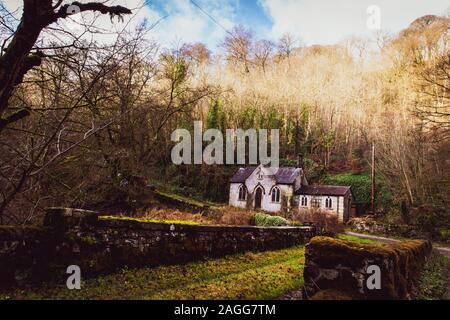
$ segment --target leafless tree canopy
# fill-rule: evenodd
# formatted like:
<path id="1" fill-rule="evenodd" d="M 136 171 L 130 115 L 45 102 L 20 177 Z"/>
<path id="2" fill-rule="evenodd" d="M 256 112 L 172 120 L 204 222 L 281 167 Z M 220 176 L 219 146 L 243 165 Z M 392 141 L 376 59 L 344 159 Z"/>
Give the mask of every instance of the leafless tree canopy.
<path id="1" fill-rule="evenodd" d="M 299 45 L 299 41 L 291 34 L 287 33 L 281 37 L 278 43 L 278 49 L 281 55 L 281 56 L 285 57 L 289 59 L 292 54 L 297 46 Z"/>
<path id="2" fill-rule="evenodd" d="M 248 73 L 250 70 L 251 53 L 253 42 L 253 33 L 249 30 L 242 26 L 237 26 L 227 35 L 222 45 L 228 61 L 234 64 L 238 64 L 242 65 L 244 72 Z"/>

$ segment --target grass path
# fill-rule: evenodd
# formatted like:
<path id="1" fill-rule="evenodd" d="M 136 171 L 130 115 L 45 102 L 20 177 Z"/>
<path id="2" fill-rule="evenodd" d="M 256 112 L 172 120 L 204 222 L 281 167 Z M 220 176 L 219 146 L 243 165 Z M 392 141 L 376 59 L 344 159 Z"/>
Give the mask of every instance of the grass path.
<path id="1" fill-rule="evenodd" d="M 259 300 L 274 299 L 296 288 L 300 287 L 303 283 L 304 247 L 295 247 L 287 249 L 260 253 L 249 253 L 182 265 L 126 270 L 113 274 L 83 281 L 81 290 L 70 291 L 63 285 L 49 285 L 38 288 L 32 288 L 0 293 L 0 299 L 72 299 L 95 300 L 110 299 L 114 300 L 171 299 L 185 300 L 190 299 L 254 299 Z"/>
<path id="2" fill-rule="evenodd" d="M 372 239 L 359 237 L 358 235 L 350 232 L 346 232 L 348 233 L 336 235 L 338 236 L 336 237 L 341 240 L 357 243 L 361 244 L 370 245 L 381 245 L 384 243 L 383 242 L 377 239 Z"/>
<path id="3" fill-rule="evenodd" d="M 348 231 L 344 234 L 346 235 L 360 238 L 374 241 L 378 241 L 384 243 L 390 244 L 391 243 L 395 243 L 403 241 L 408 239 L 399 240 L 399 239 L 388 238 L 380 236 L 358 233 Z M 450 258 L 450 248 L 445 247 L 434 244 L 434 248 L 440 252 L 443 255 L 449 258 Z"/>

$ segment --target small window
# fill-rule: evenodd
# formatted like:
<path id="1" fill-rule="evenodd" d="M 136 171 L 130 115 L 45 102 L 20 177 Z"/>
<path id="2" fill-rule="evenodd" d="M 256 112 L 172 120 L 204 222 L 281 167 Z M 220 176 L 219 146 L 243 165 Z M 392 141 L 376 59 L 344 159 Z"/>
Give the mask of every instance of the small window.
<path id="1" fill-rule="evenodd" d="M 329 209 L 331 209 L 333 207 L 333 203 L 332 199 L 328 197 L 326 200 L 325 205 L 326 203 L 326 208 Z"/>
<path id="2" fill-rule="evenodd" d="M 247 199 L 247 188 L 243 185 L 241 185 L 239 189 L 239 201 L 246 201 Z"/>
<path id="3" fill-rule="evenodd" d="M 271 193 L 272 202 L 276 203 L 280 203 L 281 197 L 281 193 L 279 188 L 277 187 L 276 187 L 272 189 L 272 195 Z"/>
<path id="4" fill-rule="evenodd" d="M 308 198 L 305 196 L 303 196 L 301 200 L 301 206 L 303 207 L 307 207 L 308 205 Z"/>

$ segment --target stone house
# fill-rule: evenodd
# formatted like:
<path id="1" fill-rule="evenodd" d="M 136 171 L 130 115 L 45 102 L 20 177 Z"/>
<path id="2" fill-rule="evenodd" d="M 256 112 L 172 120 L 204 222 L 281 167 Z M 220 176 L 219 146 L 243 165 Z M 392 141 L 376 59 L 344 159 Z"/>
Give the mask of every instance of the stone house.
<path id="1" fill-rule="evenodd" d="M 304 172 L 302 168 L 280 168 L 275 172 L 261 165 L 257 167 L 240 168 L 230 180 L 230 184 L 229 205 L 235 207 L 266 211 L 274 213 L 278 212 L 289 211 L 293 209 L 306 209 L 317 208 L 331 211 L 338 214 L 340 220 L 345 222 L 349 220 L 353 197 L 351 188 L 347 186 L 311 186 L 309 185 Z"/>

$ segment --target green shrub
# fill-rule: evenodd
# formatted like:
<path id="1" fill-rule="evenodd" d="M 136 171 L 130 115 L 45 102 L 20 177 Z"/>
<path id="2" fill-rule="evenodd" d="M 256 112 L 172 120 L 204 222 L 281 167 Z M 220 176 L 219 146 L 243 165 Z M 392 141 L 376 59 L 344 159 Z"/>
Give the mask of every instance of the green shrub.
<path id="1" fill-rule="evenodd" d="M 356 203 L 364 203 L 366 204 L 371 203 L 372 183 L 372 179 L 370 175 L 356 175 L 350 173 L 328 176 L 325 179 L 325 184 L 331 185 L 346 186 L 351 186 L 353 195 Z M 377 180 L 376 185 L 377 190 L 376 199 L 377 207 L 385 211 L 389 210 L 392 206 L 392 195 L 383 185 L 382 181 Z"/>
<path id="2" fill-rule="evenodd" d="M 288 220 L 278 216 L 272 216 L 267 214 L 259 213 L 255 215 L 255 222 L 256 226 L 267 227 L 271 227 L 288 226 L 289 224 Z"/>
<path id="3" fill-rule="evenodd" d="M 351 186 L 353 194 L 357 203 L 371 203 L 371 194 L 372 186 L 371 177 L 367 175 L 354 175 L 350 173 L 342 174 L 331 176 L 327 176 L 324 183 L 331 185 L 347 186 Z"/>

